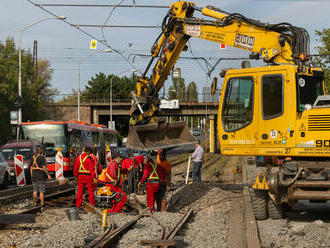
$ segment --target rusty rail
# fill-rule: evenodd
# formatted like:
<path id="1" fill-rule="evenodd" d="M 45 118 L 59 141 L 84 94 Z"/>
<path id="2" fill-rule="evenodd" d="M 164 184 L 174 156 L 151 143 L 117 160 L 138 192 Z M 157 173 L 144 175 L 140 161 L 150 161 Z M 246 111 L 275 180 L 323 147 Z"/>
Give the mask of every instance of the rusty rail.
<path id="1" fill-rule="evenodd" d="M 15 200 L 22 199 L 26 199 L 26 195 L 31 195 L 32 198 L 32 185 L 25 185 L 27 186 L 12 188 L 13 189 L 4 190 L 0 190 L 0 205 L 5 205 L 5 204 Z M 46 190 L 50 190 L 58 188 L 60 188 L 63 186 L 59 186 L 57 180 L 52 180 L 47 182 L 46 183 Z M 70 182 L 72 178 L 69 178 Z"/>
<path id="2" fill-rule="evenodd" d="M 142 218 L 149 209 L 143 209 L 137 217 L 120 228 L 114 229 L 114 224 L 112 224 L 110 228 L 107 229 L 105 234 L 102 234 L 98 237 L 86 245 L 85 244 L 85 248 L 95 248 L 110 247 L 119 235 L 126 231 L 130 228 L 141 218 Z"/>
<path id="3" fill-rule="evenodd" d="M 175 236 L 189 218 L 193 212 L 192 208 L 190 208 L 184 215 L 178 223 L 177 223 L 173 229 L 171 229 L 168 233 L 164 233 L 165 229 L 163 225 L 155 218 L 153 217 L 158 223 L 162 228 L 159 238 L 160 239 L 154 240 L 141 240 L 140 242 L 141 246 L 161 247 L 165 247 L 172 246 L 176 244 L 176 242 L 174 239 Z"/>

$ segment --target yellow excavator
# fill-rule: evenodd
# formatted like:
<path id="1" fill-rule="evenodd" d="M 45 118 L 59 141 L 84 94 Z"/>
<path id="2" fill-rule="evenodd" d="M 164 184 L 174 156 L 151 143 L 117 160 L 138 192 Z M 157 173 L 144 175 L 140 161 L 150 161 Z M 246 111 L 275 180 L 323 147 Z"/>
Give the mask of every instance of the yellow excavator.
<path id="1" fill-rule="evenodd" d="M 174 66 L 182 51 L 187 49 L 186 43 L 192 37 L 215 42 L 251 52 L 250 57 L 256 59 L 262 58 L 266 65 L 262 67 L 223 70 L 219 75 L 224 78 L 221 91 L 217 123 L 218 137 L 223 155 L 257 156 L 257 167 L 252 169 L 251 176 L 252 192 L 252 203 L 257 219 L 264 219 L 268 217 L 279 218 L 284 215 L 284 206 L 291 207 L 299 200 L 322 201 L 330 200 L 330 165 L 328 161 L 330 156 L 330 96 L 325 96 L 324 81 L 324 72 L 319 68 L 313 68 L 309 54 L 309 34 L 304 28 L 296 27 L 286 22 L 275 24 L 264 23 L 244 16 L 238 13 L 229 13 L 213 6 L 199 8 L 192 2 L 181 1 L 172 4 L 162 24 L 162 32 L 151 49 L 152 58 L 144 73 L 137 83 L 136 91 L 132 95 L 134 102 L 131 112 L 131 124 L 128 141 L 132 147 L 167 146 L 192 142 L 185 125 L 162 123 L 159 119 L 159 102 L 158 93 Z M 159 57 L 154 66 L 150 77 L 145 76 L 157 56 Z M 194 17 L 194 12 L 200 12 L 205 18 Z"/>

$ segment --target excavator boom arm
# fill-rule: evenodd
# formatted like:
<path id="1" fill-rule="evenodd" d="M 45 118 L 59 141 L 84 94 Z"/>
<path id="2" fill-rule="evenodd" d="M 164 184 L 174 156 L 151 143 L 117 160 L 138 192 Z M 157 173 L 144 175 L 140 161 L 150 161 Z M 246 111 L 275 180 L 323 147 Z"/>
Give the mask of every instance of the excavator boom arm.
<path id="1" fill-rule="evenodd" d="M 134 101 L 131 111 L 131 117 L 130 126 L 136 126 L 150 124 L 158 125 L 159 101 L 158 93 L 172 70 L 182 51 L 186 50 L 186 44 L 190 37 L 194 37 L 223 44 L 252 52 L 251 58 L 257 58 L 262 57 L 265 62 L 271 64 L 300 64 L 299 56 L 302 52 L 308 55 L 309 43 L 309 36 L 305 29 L 301 28 L 295 27 L 287 23 L 273 24 L 267 24 L 251 19 L 247 18 L 240 14 L 234 13 L 228 13 L 210 6 L 203 8 L 197 8 L 193 2 L 188 2 L 180 1 L 171 5 L 168 13 L 164 19 L 162 26 L 162 33 L 157 39 L 152 48 L 152 58 L 142 76 L 137 82 L 136 87 L 136 91 L 132 93 Z M 192 17 L 195 11 L 200 11 L 204 16 L 211 17 L 211 20 Z M 153 69 L 150 77 L 146 77 L 147 74 L 156 57 L 159 57 Z"/>

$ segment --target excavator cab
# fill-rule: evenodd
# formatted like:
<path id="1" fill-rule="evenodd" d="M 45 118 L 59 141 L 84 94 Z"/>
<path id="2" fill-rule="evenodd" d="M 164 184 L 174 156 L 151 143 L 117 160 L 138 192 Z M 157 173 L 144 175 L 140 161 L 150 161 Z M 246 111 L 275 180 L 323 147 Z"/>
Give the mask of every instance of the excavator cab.
<path id="1" fill-rule="evenodd" d="M 253 156 L 257 155 L 270 156 L 309 156 L 319 153 L 318 147 L 324 147 L 324 142 L 330 139 L 328 133 L 330 116 L 329 118 L 330 97 L 324 95 L 324 75 L 320 68 L 311 68 L 302 72 L 297 65 L 275 65 L 277 66 L 227 70 L 225 77 L 219 106 L 218 123 L 219 137 L 222 155 L 240 155 Z"/>

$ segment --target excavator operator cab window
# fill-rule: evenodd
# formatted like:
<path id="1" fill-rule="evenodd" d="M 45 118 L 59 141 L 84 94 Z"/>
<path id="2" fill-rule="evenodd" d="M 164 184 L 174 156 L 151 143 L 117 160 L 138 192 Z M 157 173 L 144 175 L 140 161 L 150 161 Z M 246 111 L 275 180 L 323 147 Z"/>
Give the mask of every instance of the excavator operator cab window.
<path id="1" fill-rule="evenodd" d="M 263 119 L 266 119 L 264 120 L 275 118 L 283 114 L 284 109 L 283 106 L 283 79 L 282 75 L 264 75 L 262 78 L 262 109 Z"/>
<path id="2" fill-rule="evenodd" d="M 242 128 L 246 126 L 252 122 L 253 114 L 253 92 L 254 86 L 252 77 L 236 77 L 234 78 L 230 78 L 227 82 L 224 100 L 222 112 L 222 118 L 224 130 L 228 132 L 237 130 Z"/>
<path id="3" fill-rule="evenodd" d="M 298 75 L 297 78 L 297 82 L 298 104 L 298 109 L 302 109 L 304 110 L 310 108 L 314 103 L 318 96 L 323 95 L 324 95 L 323 88 L 323 78 L 321 77 L 315 77 L 302 75 Z"/>

